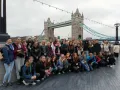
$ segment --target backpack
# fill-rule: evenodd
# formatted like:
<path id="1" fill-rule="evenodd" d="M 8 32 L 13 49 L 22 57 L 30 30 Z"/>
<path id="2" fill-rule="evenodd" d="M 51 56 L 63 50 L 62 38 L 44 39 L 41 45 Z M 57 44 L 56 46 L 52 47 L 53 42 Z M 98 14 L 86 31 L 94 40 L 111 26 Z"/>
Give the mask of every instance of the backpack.
<path id="1" fill-rule="evenodd" d="M 3 60 L 3 56 L 2 49 L 0 49 L 0 60 Z"/>
<path id="2" fill-rule="evenodd" d="M 3 48 L 7 48 L 8 51 L 9 49 L 9 47 L 5 45 L 4 47 L 0 49 L 0 60 L 4 60 L 4 55 L 2 50 Z"/>

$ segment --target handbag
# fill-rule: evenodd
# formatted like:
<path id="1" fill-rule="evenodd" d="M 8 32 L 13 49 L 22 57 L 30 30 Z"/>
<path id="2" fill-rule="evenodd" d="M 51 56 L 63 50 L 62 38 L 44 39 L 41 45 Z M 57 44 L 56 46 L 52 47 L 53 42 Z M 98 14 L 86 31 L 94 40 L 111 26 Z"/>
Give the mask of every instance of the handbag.
<path id="1" fill-rule="evenodd" d="M 17 56 L 21 58 L 25 57 L 24 56 L 24 52 L 20 51 L 22 52 L 17 53 Z"/>

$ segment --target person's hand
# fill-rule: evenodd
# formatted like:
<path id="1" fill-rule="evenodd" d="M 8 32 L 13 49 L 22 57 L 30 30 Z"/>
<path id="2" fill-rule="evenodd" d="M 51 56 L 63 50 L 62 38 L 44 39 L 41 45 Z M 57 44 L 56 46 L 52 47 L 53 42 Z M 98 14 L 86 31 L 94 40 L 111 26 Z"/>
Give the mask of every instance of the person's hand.
<path id="1" fill-rule="evenodd" d="M 78 63 L 75 64 L 78 65 Z"/>
<path id="2" fill-rule="evenodd" d="M 17 52 L 21 52 L 21 50 L 17 50 Z"/>
<path id="3" fill-rule="evenodd" d="M 35 81 L 36 77 L 36 76 L 33 76 Z"/>
<path id="4" fill-rule="evenodd" d="M 48 73 L 48 70 L 45 70 L 45 73 Z"/>
<path id="5" fill-rule="evenodd" d="M 36 79 L 36 76 L 32 76 L 31 79 L 34 80 Z"/>
<path id="6" fill-rule="evenodd" d="M 34 80 L 34 76 L 32 76 L 31 79 Z"/>
<path id="7" fill-rule="evenodd" d="M 38 56 L 35 58 L 38 59 Z"/>

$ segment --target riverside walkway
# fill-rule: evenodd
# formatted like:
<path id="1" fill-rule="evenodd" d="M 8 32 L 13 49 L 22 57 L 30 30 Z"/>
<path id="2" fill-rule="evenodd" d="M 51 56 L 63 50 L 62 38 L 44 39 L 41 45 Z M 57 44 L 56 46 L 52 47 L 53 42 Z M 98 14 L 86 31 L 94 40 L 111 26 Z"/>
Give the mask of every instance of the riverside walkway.
<path id="1" fill-rule="evenodd" d="M 10 87 L 10 86 L 6 88 L 1 86 L 0 89 L 1 90 L 120 90 L 120 57 L 119 60 L 116 61 L 116 65 L 113 67 L 112 68 L 108 67 L 102 67 L 93 71 L 89 72 L 72 73 L 65 74 L 53 76 L 48 78 L 43 82 L 39 84 L 38 84 L 35 86 L 30 86 L 18 85 L 14 84 L 14 85 Z"/>

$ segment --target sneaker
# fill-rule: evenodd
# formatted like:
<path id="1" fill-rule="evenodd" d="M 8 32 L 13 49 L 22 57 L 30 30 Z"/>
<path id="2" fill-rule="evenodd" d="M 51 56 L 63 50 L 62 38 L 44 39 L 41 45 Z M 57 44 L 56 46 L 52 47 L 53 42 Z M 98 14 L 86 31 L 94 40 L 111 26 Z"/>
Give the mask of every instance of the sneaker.
<path id="1" fill-rule="evenodd" d="M 35 83 L 34 81 L 32 84 L 33 86 L 37 84 Z"/>
<path id="2" fill-rule="evenodd" d="M 110 65 L 111 68 L 114 66 Z"/>
<path id="3" fill-rule="evenodd" d="M 39 83 L 41 81 L 39 79 L 35 81 Z"/>
<path id="4" fill-rule="evenodd" d="M 9 85 L 7 83 L 3 83 L 2 85 L 3 87 L 7 87 Z"/>
<path id="5" fill-rule="evenodd" d="M 28 86 L 29 84 L 30 83 L 26 83 L 24 80 L 22 81 L 25 86 Z"/>
<path id="6" fill-rule="evenodd" d="M 62 73 L 59 72 L 58 74 L 60 75 Z"/>
<path id="7" fill-rule="evenodd" d="M 62 73 L 64 74 L 66 72 L 63 71 Z"/>
<path id="8" fill-rule="evenodd" d="M 8 86 L 12 86 L 13 85 L 10 81 L 8 84 Z"/>
<path id="9" fill-rule="evenodd" d="M 45 78 L 40 79 L 43 81 Z"/>

